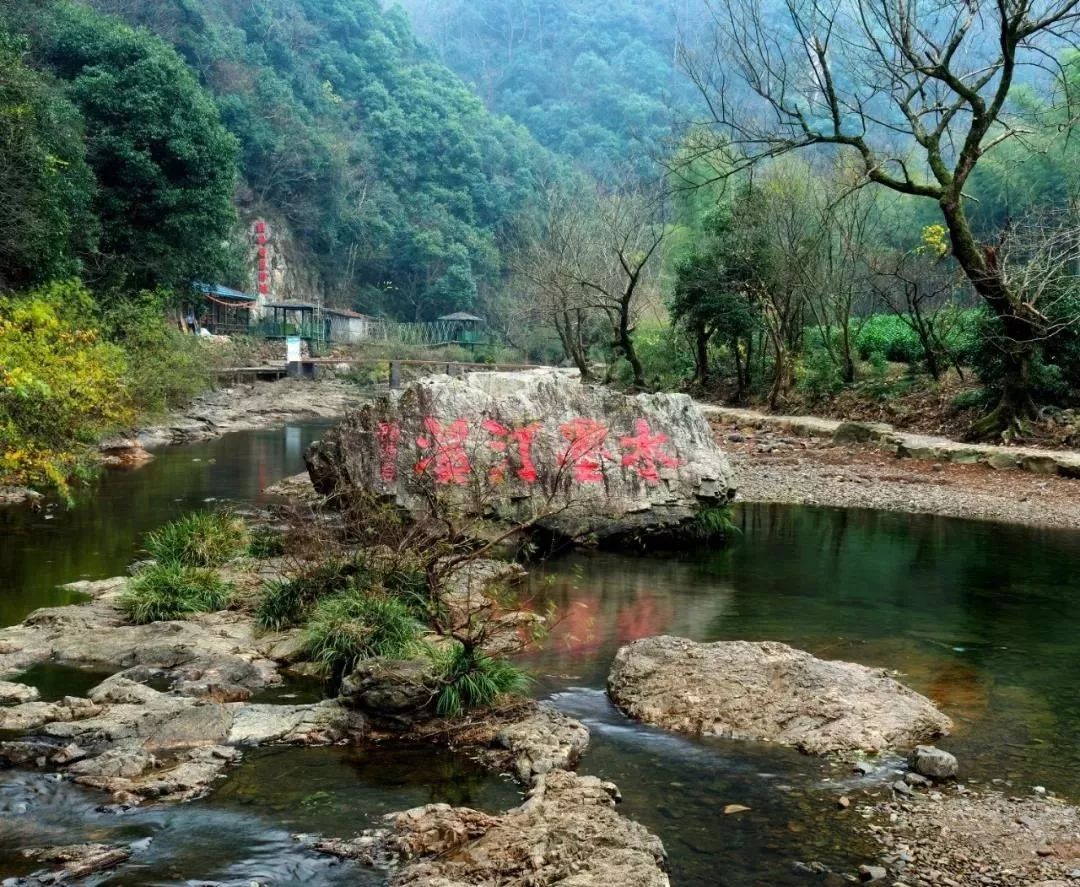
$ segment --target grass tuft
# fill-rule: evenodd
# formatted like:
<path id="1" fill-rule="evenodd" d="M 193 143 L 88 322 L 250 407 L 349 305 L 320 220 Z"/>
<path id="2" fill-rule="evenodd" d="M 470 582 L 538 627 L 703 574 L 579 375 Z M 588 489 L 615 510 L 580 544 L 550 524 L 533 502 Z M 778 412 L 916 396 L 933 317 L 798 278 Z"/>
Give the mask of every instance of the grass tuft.
<path id="1" fill-rule="evenodd" d="M 281 557 L 285 554 L 285 541 L 282 533 L 268 527 L 259 527 L 251 531 L 247 554 L 253 558 L 266 559 Z"/>
<path id="2" fill-rule="evenodd" d="M 336 678 L 348 672 L 361 660 L 374 657 L 401 659 L 416 655 L 421 649 L 420 638 L 422 627 L 402 599 L 369 589 L 352 586 L 345 591 L 322 600 L 315 605 L 306 629 L 305 651 L 312 660 L 321 663 L 329 675 Z"/>
<path id="3" fill-rule="evenodd" d="M 436 711 L 442 717 L 458 717 L 472 709 L 490 707 L 503 695 L 523 692 L 528 689 L 532 679 L 507 659 L 492 657 L 477 650 L 469 651 L 461 644 L 456 642 L 446 650 L 432 649 L 429 653 L 438 669 L 442 686 L 436 698 Z"/>
<path id="4" fill-rule="evenodd" d="M 740 533 L 740 529 L 734 522 L 733 511 L 730 505 L 722 505 L 702 508 L 695 515 L 691 530 L 693 538 L 703 541 L 718 541 Z"/>
<path id="5" fill-rule="evenodd" d="M 348 558 L 334 558 L 306 568 L 291 580 L 267 582 L 255 611 L 256 622 L 263 630 L 278 631 L 300 624 L 320 600 L 339 594 L 349 588 L 369 588 L 376 578 L 366 559 L 359 554 Z"/>
<path id="6" fill-rule="evenodd" d="M 174 563 L 157 563 L 138 573 L 130 582 L 119 603 L 121 608 L 134 623 L 139 624 L 184 618 L 195 613 L 221 610 L 228 606 L 233 588 L 211 570 Z"/>
<path id="7" fill-rule="evenodd" d="M 234 558 L 245 554 L 251 541 L 247 527 L 243 520 L 228 513 L 195 512 L 184 516 L 149 534 L 145 543 L 146 552 L 160 563 L 172 563 L 196 567 L 210 567 L 219 566 Z"/>

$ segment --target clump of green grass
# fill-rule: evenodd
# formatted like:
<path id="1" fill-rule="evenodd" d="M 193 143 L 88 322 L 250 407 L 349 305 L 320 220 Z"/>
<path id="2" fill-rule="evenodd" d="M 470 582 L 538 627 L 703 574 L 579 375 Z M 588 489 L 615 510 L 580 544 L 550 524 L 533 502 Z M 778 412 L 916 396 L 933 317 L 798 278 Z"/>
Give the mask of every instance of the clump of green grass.
<path id="1" fill-rule="evenodd" d="M 467 650 L 461 643 L 455 642 L 449 648 L 442 650 L 432 649 L 429 654 L 435 664 L 441 686 L 436 698 L 436 711 L 442 717 L 457 717 L 472 709 L 489 707 L 504 695 L 524 692 L 531 683 L 530 677 L 508 660 L 490 656 L 478 650 Z"/>
<path id="2" fill-rule="evenodd" d="M 740 532 L 739 527 L 734 523 L 733 511 L 730 505 L 720 505 L 707 507 L 700 509 L 695 516 L 690 531 L 693 538 L 702 541 L 715 541 L 725 539 Z"/>
<path id="3" fill-rule="evenodd" d="M 139 624 L 184 618 L 194 613 L 219 611 L 228 605 L 232 591 L 232 586 L 225 582 L 212 570 L 175 563 L 157 563 L 137 573 L 120 599 L 120 607 L 134 623 Z"/>
<path id="4" fill-rule="evenodd" d="M 269 559 L 283 556 L 285 552 L 285 541 L 282 533 L 269 527 L 258 527 L 251 531 L 247 554 L 258 559 Z"/>
<path id="5" fill-rule="evenodd" d="M 184 516 L 149 534 L 145 543 L 146 552 L 160 563 L 173 563 L 195 567 L 210 567 L 219 566 L 246 552 L 251 540 L 246 524 L 242 519 L 228 513 L 195 512 Z"/>
<path id="6" fill-rule="evenodd" d="M 256 623 L 263 629 L 277 631 L 300 624 L 320 600 L 339 594 L 349 588 L 370 588 L 374 583 L 376 578 L 366 559 L 360 554 L 345 558 L 332 558 L 305 569 L 291 580 L 267 582 L 255 610 Z"/>
<path id="7" fill-rule="evenodd" d="M 315 605 L 306 629 L 305 652 L 314 661 L 320 663 L 331 676 L 337 678 L 353 669 L 360 660 L 376 657 L 402 659 L 415 655 L 421 650 L 420 639 L 422 628 L 404 600 L 378 591 L 352 586 L 345 591 L 322 600 Z"/>

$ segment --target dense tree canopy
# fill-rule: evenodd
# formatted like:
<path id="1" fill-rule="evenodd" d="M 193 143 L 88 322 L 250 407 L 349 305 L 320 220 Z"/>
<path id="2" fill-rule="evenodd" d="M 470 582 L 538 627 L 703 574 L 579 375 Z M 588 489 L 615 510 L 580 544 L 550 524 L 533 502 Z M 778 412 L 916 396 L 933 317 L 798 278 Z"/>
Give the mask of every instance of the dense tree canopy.
<path id="1" fill-rule="evenodd" d="M 525 124 L 544 145 L 577 161 L 586 171 L 606 179 L 630 164 L 647 171 L 650 154 L 660 149 L 696 104 L 697 96 L 689 80 L 682 74 L 679 56 L 683 42 L 701 35 L 706 6 L 699 0 L 659 3 L 622 0 L 597 4 L 588 0 L 527 0 L 510 4 L 500 0 L 403 0 L 419 33 L 433 46 L 445 62 L 475 87 L 491 108 Z"/>
<path id="2" fill-rule="evenodd" d="M 553 163 L 521 126 L 491 115 L 475 95 L 415 40 L 403 12 L 384 11 L 376 0 L 276 0 L 264 3 L 163 0 L 152 3 L 105 0 L 11 1 L 0 7 L 0 26 L 13 73 L 1 85 L 4 103 L 24 110 L 6 119 L 0 138 L 19 143 L 0 175 L 26 192 L 21 236 L 2 247 L 23 253 L 4 264 L 14 283 L 32 266 L 44 280 L 54 275 L 42 252 L 57 262 L 57 273 L 79 271 L 100 289 L 180 288 L 193 278 L 212 277 L 243 285 L 236 216 L 268 215 L 288 224 L 296 259 L 315 268 L 314 285 L 334 302 L 412 320 L 472 306 L 504 279 L 498 238 L 529 200 L 533 170 Z M 93 208 L 93 219 L 77 224 L 80 202 Z M 46 186 L 50 176 L 71 191 Z"/>
<path id="3" fill-rule="evenodd" d="M 57 82 L 25 64 L 25 43 L 0 33 L 0 232 L 0 285 L 20 286 L 71 274 L 78 270 L 78 257 L 93 246 L 95 230 L 90 210 L 95 182 L 86 163 L 81 117 Z"/>

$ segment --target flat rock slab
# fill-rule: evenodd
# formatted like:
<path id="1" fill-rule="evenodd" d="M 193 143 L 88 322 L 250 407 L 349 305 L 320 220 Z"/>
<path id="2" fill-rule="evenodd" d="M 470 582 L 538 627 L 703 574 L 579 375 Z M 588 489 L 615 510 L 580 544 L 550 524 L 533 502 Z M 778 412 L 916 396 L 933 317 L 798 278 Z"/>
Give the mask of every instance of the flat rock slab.
<path id="1" fill-rule="evenodd" d="M 652 637 L 619 649 L 608 679 L 608 694 L 627 715 L 645 722 L 692 735 L 771 741 L 795 747 L 806 753 L 821 755 L 854 751 L 874 752 L 907 747 L 949 733 L 953 723 L 926 698 L 900 683 L 884 671 L 846 662 L 826 661 L 780 643 L 739 641 L 702 644 L 676 637 Z"/>

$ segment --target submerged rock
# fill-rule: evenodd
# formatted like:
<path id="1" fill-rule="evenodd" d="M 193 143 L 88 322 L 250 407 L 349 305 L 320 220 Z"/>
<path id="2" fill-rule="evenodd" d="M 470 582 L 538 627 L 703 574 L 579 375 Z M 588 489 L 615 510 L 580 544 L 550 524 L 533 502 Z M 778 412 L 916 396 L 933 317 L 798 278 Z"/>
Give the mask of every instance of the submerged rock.
<path id="1" fill-rule="evenodd" d="M 644 722 L 691 734 L 778 742 L 811 754 L 907 748 L 923 740 L 948 733 L 952 722 L 926 698 L 903 685 L 883 671 L 848 662 L 824 661 L 780 643 L 739 641 L 702 644 L 674 636 L 642 639 L 619 650 L 608 679 L 609 695 L 625 713 Z"/>
<path id="2" fill-rule="evenodd" d="M 128 846 L 97 844 L 78 844 L 44 848 L 35 848 L 22 851 L 25 857 L 49 865 L 52 870 L 48 873 L 35 876 L 36 881 L 45 884 L 81 879 L 98 872 L 113 868 L 130 859 L 132 852 Z"/>
<path id="3" fill-rule="evenodd" d="M 413 513 L 427 505 L 432 487 L 456 498 L 458 506 L 477 515 L 509 521 L 535 520 L 549 531 L 568 538 L 594 534 L 600 541 L 672 531 L 691 521 L 702 506 L 725 504 L 733 495 L 731 469 L 697 406 L 686 395 L 646 394 L 630 397 L 606 388 L 583 385 L 575 375 L 557 369 L 515 373 L 478 373 L 461 378 L 433 377 L 422 380 L 401 393 L 350 413 L 344 422 L 308 451 L 306 458 L 313 485 L 324 497 L 339 498 L 353 492 L 375 495 Z M 476 486 L 484 487 L 484 495 L 476 496 Z"/>

